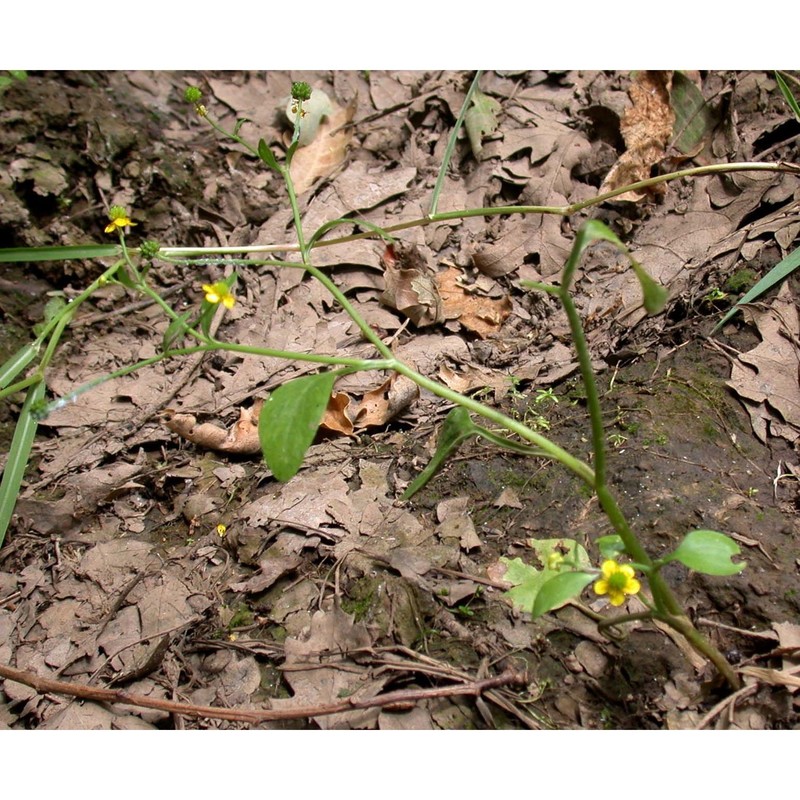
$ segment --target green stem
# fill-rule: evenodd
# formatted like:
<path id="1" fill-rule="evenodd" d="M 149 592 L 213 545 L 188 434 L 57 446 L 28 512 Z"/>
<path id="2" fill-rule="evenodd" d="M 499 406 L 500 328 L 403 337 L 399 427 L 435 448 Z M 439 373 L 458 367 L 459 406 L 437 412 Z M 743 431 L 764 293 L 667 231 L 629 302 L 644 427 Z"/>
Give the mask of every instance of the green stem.
<path id="1" fill-rule="evenodd" d="M 458 134 L 461 128 L 482 74 L 483 70 L 478 70 L 475 75 L 466 95 L 454 127 L 449 137 L 448 142 L 439 171 L 433 192 L 428 217 L 435 217 L 438 206 L 439 197 L 443 188 L 446 175 L 457 141 Z"/>
<path id="2" fill-rule="evenodd" d="M 741 682 L 738 676 L 722 653 L 703 636 L 683 613 L 676 615 L 671 615 L 655 613 L 655 617 L 669 626 L 686 638 L 695 650 L 708 658 L 724 678 L 731 688 L 735 691 L 741 688 Z"/>
<path id="3" fill-rule="evenodd" d="M 570 216 L 582 210 L 602 203 L 626 192 L 643 189 L 681 178 L 742 171 L 767 171 L 800 174 L 800 165 L 785 162 L 770 164 L 755 162 L 736 162 L 731 164 L 717 164 L 685 169 L 640 181 L 583 201 L 564 206 L 514 206 L 488 207 L 439 213 L 426 217 L 402 222 L 382 229 L 389 234 L 417 227 L 422 227 L 443 221 L 465 219 L 479 216 L 486 217 L 515 214 L 525 215 L 536 214 L 553 214 L 563 216 Z M 286 243 L 282 244 L 236 247 L 192 248 L 162 248 L 161 254 L 181 257 L 206 254 L 264 253 L 297 251 L 301 249 L 298 244 Z M 313 242 L 314 248 L 333 246 L 349 242 L 376 237 L 372 231 L 363 231 L 356 234 Z"/>

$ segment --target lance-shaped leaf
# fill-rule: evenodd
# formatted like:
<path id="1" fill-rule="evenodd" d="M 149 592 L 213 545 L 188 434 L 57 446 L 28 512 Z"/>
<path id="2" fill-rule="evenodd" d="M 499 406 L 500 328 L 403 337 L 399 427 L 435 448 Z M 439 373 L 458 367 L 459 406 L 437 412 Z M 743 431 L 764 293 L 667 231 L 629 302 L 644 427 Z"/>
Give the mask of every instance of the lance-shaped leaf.
<path id="1" fill-rule="evenodd" d="M 308 448 L 314 439 L 326 409 L 337 375 L 332 372 L 324 372 L 315 375 L 305 376 L 292 380 L 275 390 L 265 402 L 259 416 L 259 437 L 265 462 L 276 478 L 281 481 L 288 481 L 299 471 Z"/>
<path id="2" fill-rule="evenodd" d="M 43 401 L 45 393 L 45 384 L 42 379 L 29 389 L 17 423 L 0 484 L 0 546 L 2 546 L 7 528 L 13 513 L 26 467 L 28 463 L 38 424 L 36 417 L 30 412 Z"/>

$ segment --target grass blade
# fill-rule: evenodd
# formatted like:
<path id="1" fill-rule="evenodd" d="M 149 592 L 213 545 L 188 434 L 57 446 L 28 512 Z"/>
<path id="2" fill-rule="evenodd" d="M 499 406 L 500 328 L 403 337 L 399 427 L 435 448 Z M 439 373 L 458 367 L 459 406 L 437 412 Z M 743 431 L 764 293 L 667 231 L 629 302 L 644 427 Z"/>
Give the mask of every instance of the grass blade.
<path id="1" fill-rule="evenodd" d="M 76 246 L 23 247 L 13 248 L 0 248 L 0 263 L 31 262 L 78 259 L 89 259 L 116 256 L 120 253 L 120 245 L 78 245 Z"/>
<path id="2" fill-rule="evenodd" d="M 11 445 L 9 454 L 0 484 L 0 545 L 1 547 L 16 504 L 20 487 L 29 458 L 38 424 L 31 412 L 32 407 L 44 398 L 46 383 L 42 380 L 30 388 L 22 408 Z"/>
<path id="3" fill-rule="evenodd" d="M 712 334 L 716 332 L 738 311 L 741 306 L 754 301 L 763 295 L 770 289 L 800 267 L 800 248 L 797 248 L 776 265 L 744 295 L 738 301 L 722 318 L 711 331 Z"/>

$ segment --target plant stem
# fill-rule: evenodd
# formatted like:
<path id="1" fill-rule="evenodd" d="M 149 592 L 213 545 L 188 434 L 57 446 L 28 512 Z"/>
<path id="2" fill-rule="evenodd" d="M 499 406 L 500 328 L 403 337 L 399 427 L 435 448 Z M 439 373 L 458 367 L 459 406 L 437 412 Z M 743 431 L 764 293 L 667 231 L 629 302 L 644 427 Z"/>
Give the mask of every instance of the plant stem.
<path id="1" fill-rule="evenodd" d="M 449 137 L 448 142 L 439 171 L 432 195 L 428 217 L 435 217 L 438 206 L 439 197 L 443 188 L 447 172 L 457 140 L 458 134 L 461 128 L 483 71 L 477 70 L 463 103 L 459 115 Z"/>

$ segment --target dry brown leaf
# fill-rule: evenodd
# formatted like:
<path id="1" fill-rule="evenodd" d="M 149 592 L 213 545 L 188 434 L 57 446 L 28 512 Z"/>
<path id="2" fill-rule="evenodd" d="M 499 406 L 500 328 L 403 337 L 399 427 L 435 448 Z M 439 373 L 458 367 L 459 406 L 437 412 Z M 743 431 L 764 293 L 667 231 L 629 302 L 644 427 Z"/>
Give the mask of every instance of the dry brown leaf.
<path id="1" fill-rule="evenodd" d="M 459 282 L 462 274 L 458 268 L 450 267 L 447 271 L 436 276 L 445 319 L 457 319 L 463 326 L 484 338 L 498 331 L 511 312 L 512 304 L 507 295 L 497 300 L 469 293 Z"/>
<path id="2" fill-rule="evenodd" d="M 416 325 L 420 327 L 437 323 L 444 319 L 442 303 L 432 271 L 420 249 L 414 245 L 400 242 L 396 242 L 387 246 L 383 254 L 385 289 L 380 298 L 382 303 L 403 313 Z"/>
<path id="3" fill-rule="evenodd" d="M 297 568 L 302 562 L 302 558 L 297 555 L 287 555 L 262 559 L 259 563 L 260 572 L 243 582 L 237 582 L 229 584 L 229 588 L 234 592 L 255 593 L 263 592 L 285 574 Z"/>
<path id="4" fill-rule="evenodd" d="M 351 399 L 347 393 L 334 391 L 330 398 L 322 420 L 320 424 L 320 428 L 332 433 L 337 433 L 348 436 L 353 434 L 354 427 L 351 419 L 347 412 Z"/>
<path id="5" fill-rule="evenodd" d="M 602 184 L 599 193 L 603 193 L 650 177 L 651 168 L 664 158 L 666 147 L 671 139 L 674 125 L 674 114 L 670 102 L 672 71 L 641 71 L 628 91 L 633 104 L 622 116 L 620 127 L 626 146 L 626 150 L 611 169 Z M 647 195 L 639 192 L 627 192 L 613 199 L 617 201 L 628 201 L 637 202 Z"/>
<path id="6" fill-rule="evenodd" d="M 754 431 L 760 440 L 765 443 L 768 434 L 781 436 L 795 442 L 800 432 L 800 400 L 798 396 L 798 368 L 800 353 L 796 344 L 800 335 L 800 322 L 788 285 L 784 283 L 768 311 L 751 313 L 763 340 L 755 348 L 739 356 L 732 366 L 731 377 L 726 383 L 746 402 Z"/>
<path id="7" fill-rule="evenodd" d="M 295 153 L 290 168 L 290 173 L 296 193 L 300 195 L 312 187 L 317 180 L 331 176 L 345 160 L 348 147 L 352 138 L 352 128 L 347 125 L 352 119 L 356 106 L 352 104 L 344 108 L 332 101 L 332 113 L 320 126 L 315 139 L 308 146 L 299 148 Z"/>
<path id="8" fill-rule="evenodd" d="M 165 423 L 168 428 L 188 440 L 203 447 L 224 452 L 243 454 L 251 454 L 261 452 L 261 448 L 258 433 L 258 412 L 261 408 L 254 406 L 251 410 L 240 408 L 240 416 L 229 432 L 212 423 L 203 423 L 198 425 L 195 415 L 175 412 L 169 409 L 164 412 Z"/>
<path id="9" fill-rule="evenodd" d="M 360 428 L 382 426 L 406 409 L 419 397 L 419 388 L 417 384 L 404 376 L 394 372 L 381 386 L 365 394 L 357 408 L 354 418 L 356 425 Z"/>
<path id="10" fill-rule="evenodd" d="M 440 539 L 457 538 L 462 549 L 468 551 L 482 548 L 483 544 L 478 536 L 468 508 L 472 500 L 466 496 L 441 501 L 437 506 L 437 517 L 441 523 L 437 526 L 437 533 Z"/>

